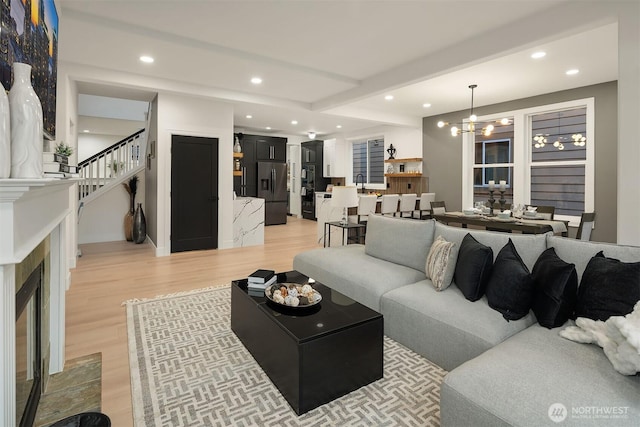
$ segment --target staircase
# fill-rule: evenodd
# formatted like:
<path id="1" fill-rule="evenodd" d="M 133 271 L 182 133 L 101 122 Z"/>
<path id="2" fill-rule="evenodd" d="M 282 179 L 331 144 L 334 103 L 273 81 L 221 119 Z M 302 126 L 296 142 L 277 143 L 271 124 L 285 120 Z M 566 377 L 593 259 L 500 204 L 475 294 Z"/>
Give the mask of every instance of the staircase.
<path id="1" fill-rule="evenodd" d="M 92 199 L 96 197 L 102 192 L 122 182 L 130 176 L 144 169 L 144 163 L 146 148 L 146 133 L 144 128 L 121 140 L 78 164 L 78 172 L 81 179 L 79 183 L 79 199 L 84 201 L 88 198 Z"/>

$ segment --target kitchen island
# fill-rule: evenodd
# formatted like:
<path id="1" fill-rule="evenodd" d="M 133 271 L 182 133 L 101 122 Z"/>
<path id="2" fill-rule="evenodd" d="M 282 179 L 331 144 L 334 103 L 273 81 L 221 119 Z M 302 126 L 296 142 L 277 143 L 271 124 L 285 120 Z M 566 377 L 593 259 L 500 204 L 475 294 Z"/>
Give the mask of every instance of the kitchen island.
<path id="1" fill-rule="evenodd" d="M 244 247 L 264 244 L 265 208 L 265 200 L 261 198 L 245 197 L 238 197 L 233 200 L 234 205 L 233 228 L 233 233 L 234 247 Z"/>

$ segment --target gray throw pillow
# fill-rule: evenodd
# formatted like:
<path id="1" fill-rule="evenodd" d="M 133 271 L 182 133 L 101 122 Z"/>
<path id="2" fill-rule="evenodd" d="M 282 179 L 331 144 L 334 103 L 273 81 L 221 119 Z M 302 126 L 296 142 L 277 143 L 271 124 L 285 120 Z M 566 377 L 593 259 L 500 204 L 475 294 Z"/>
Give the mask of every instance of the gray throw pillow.
<path id="1" fill-rule="evenodd" d="M 455 270 L 456 263 L 458 252 L 457 245 L 452 242 L 447 242 L 442 236 L 438 236 L 433 243 L 427 257 L 425 267 L 426 275 L 432 282 L 437 291 L 441 291 L 445 289 L 451 284 Z"/>

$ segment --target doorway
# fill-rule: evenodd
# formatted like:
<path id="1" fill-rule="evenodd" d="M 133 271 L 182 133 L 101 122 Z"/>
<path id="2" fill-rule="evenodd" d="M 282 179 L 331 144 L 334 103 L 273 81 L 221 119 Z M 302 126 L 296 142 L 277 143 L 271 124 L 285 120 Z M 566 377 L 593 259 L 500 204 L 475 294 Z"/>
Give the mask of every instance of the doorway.
<path id="1" fill-rule="evenodd" d="M 218 206 L 219 202 L 218 187 L 218 138 L 212 138 L 177 135 L 172 135 L 171 158 L 171 253 L 194 250 L 214 249 L 218 248 Z"/>

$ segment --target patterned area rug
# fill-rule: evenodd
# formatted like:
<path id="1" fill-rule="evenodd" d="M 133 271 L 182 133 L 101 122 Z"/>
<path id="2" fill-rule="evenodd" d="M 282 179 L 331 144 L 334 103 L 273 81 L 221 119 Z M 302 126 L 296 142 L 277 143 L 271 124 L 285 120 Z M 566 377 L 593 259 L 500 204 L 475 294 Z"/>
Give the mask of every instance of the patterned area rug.
<path id="1" fill-rule="evenodd" d="M 230 288 L 225 286 L 147 300 L 130 301 L 126 303 L 134 420 L 136 426 L 420 426 L 436 426 L 440 425 L 439 397 L 440 385 L 446 372 L 410 350 L 388 338 L 384 337 L 384 378 L 300 416 L 294 412 L 230 328 Z"/>

